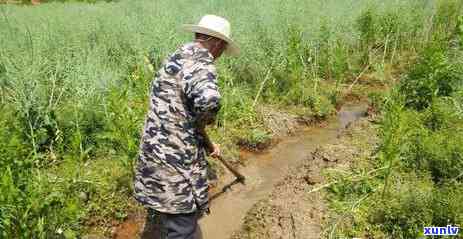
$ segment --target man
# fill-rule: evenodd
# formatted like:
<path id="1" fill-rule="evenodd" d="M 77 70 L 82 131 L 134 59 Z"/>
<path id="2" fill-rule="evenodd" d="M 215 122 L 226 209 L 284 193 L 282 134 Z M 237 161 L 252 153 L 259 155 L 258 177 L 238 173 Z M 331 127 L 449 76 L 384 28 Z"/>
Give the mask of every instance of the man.
<path id="1" fill-rule="evenodd" d="M 206 15 L 200 21 L 198 25 L 184 25 L 185 30 L 195 32 L 195 41 L 182 46 L 164 61 L 163 65 L 156 75 L 152 85 L 149 110 L 147 115 L 140 145 L 140 153 L 136 168 L 134 186 L 136 199 L 147 208 L 149 212 L 154 214 L 159 224 L 160 239 L 192 239 L 198 229 L 197 221 L 205 213 L 209 212 L 208 203 L 207 162 L 205 158 L 207 136 L 204 132 L 204 126 L 213 123 L 220 106 L 220 96 L 217 84 L 217 75 L 214 62 L 224 51 L 236 56 L 240 50 L 230 38 L 230 24 L 226 19 L 212 15 Z M 218 145 L 214 144 L 212 149 L 207 149 L 211 156 L 216 157 L 221 154 Z"/>

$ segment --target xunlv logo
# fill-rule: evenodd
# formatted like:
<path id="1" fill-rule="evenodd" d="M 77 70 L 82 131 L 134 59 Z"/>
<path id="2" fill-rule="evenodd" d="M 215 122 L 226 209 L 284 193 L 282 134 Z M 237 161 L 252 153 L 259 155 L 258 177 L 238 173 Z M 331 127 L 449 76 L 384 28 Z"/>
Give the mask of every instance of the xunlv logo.
<path id="1" fill-rule="evenodd" d="M 458 235 L 459 229 L 460 228 L 456 226 L 454 227 L 449 225 L 446 227 L 424 227 L 424 234 L 425 236 L 438 235 Z"/>

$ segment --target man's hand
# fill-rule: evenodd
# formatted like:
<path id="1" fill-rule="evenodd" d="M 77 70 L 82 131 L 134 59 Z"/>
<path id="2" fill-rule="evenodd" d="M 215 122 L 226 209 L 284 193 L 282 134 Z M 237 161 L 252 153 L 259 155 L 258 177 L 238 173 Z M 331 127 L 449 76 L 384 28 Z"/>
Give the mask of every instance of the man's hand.
<path id="1" fill-rule="evenodd" d="M 210 152 L 210 157 L 217 158 L 221 156 L 220 145 L 218 144 L 213 143 L 213 145 L 212 143 L 213 149 L 211 153 Z"/>

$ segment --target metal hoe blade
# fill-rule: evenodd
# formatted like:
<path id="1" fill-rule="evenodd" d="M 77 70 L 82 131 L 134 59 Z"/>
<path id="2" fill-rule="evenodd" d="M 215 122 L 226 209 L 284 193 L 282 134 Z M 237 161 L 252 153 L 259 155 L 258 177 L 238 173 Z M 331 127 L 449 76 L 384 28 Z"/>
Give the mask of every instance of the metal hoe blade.
<path id="1" fill-rule="evenodd" d="M 245 185 L 245 176 L 240 173 L 221 157 L 218 157 L 219 161 L 235 176 L 235 180 L 230 183 L 225 185 L 220 192 L 219 192 L 215 194 L 210 197 L 210 201 L 212 201 L 220 196 L 230 189 L 234 185 L 240 183 L 244 185 Z"/>

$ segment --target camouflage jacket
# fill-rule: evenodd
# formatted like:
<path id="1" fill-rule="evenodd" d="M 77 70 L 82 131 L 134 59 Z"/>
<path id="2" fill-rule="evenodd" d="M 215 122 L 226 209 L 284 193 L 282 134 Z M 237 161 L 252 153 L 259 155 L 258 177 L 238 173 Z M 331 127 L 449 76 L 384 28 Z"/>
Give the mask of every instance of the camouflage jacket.
<path id="1" fill-rule="evenodd" d="M 162 67 L 157 73 L 153 81 L 149 108 L 144 127 L 140 144 L 140 152 L 135 171 L 134 188 L 136 199 L 146 207 L 167 213 L 190 213 L 199 209 L 203 210 L 208 208 L 207 162 L 205 158 L 205 150 L 202 136 L 198 132 L 197 125 L 212 123 L 220 107 L 220 95 L 218 90 L 216 69 L 213 63 L 213 57 L 207 49 L 200 47 L 195 43 L 189 43 L 184 45 L 164 61 Z"/>

